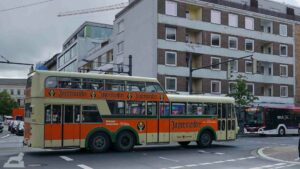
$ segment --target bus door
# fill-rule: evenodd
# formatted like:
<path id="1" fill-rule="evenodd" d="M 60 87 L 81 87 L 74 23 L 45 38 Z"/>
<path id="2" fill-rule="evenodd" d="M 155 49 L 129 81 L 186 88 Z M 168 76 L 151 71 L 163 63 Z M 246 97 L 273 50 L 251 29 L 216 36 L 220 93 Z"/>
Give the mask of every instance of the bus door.
<path id="1" fill-rule="evenodd" d="M 159 109 L 159 113 L 158 117 L 159 123 L 159 142 L 163 143 L 167 143 L 170 142 L 170 103 L 166 102 L 160 102 Z"/>
<path id="2" fill-rule="evenodd" d="M 80 132 L 80 106 L 68 105 L 64 105 L 63 108 L 64 106 L 62 125 L 62 147 L 79 147 L 80 145 L 80 138 L 79 140 Z"/>
<path id="3" fill-rule="evenodd" d="M 234 108 L 235 107 L 231 104 L 222 104 L 223 110 L 226 111 L 227 117 L 227 138 L 225 139 L 229 140 L 233 140 L 236 139 L 236 118 Z"/>
<path id="4" fill-rule="evenodd" d="M 158 141 L 159 129 L 159 125 L 158 110 L 158 102 L 147 102 L 147 116 L 146 133 L 147 131 L 146 138 L 146 142 L 149 143 L 157 143 Z"/>
<path id="5" fill-rule="evenodd" d="M 226 111 L 223 111 L 223 107 L 222 105 L 224 104 L 218 103 L 217 107 L 218 119 L 218 127 L 217 136 L 217 140 L 226 140 L 227 136 L 227 126 L 226 128 L 227 121 L 226 116 L 227 118 Z"/>
<path id="6" fill-rule="evenodd" d="M 61 124 L 62 118 L 62 110 L 63 110 L 61 105 L 45 105 L 45 116 L 44 135 L 44 147 L 46 148 L 57 147 L 61 147 L 62 145 L 62 122 Z"/>

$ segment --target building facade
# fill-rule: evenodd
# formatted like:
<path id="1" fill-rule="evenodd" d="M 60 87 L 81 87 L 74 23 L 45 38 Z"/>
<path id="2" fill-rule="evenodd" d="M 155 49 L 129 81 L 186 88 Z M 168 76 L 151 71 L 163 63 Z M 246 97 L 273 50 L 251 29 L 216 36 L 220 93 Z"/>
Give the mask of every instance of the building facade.
<path id="1" fill-rule="evenodd" d="M 99 45 L 104 41 L 105 41 L 111 36 L 112 30 L 112 26 L 110 25 L 98 23 L 90 22 L 85 22 L 64 42 L 63 47 L 61 54 L 57 57 L 57 68 L 55 68 L 59 71 L 75 71 L 77 72 L 79 67 L 86 63 L 87 62 L 83 60 L 86 56 L 89 51 Z"/>
<path id="2" fill-rule="evenodd" d="M 300 86 L 297 82 L 300 70 L 296 70 L 296 66 L 300 64 L 300 28 L 300 8 L 268 0 L 261 1 L 253 0 L 166 0 L 135 0 L 127 7 L 116 15 L 113 28 L 113 33 L 108 44 L 92 54 L 87 56 L 89 60 L 94 60 L 96 64 L 101 59 L 107 58 L 108 53 L 112 54 L 111 64 L 97 65 L 98 64 L 88 65 L 99 70 L 125 70 L 128 62 L 128 56 L 133 55 L 133 75 L 157 78 L 167 91 L 187 94 L 189 90 L 189 58 L 192 57 L 192 68 L 198 68 L 208 66 L 207 68 L 194 71 L 192 78 L 192 94 L 225 95 L 231 92 L 237 76 L 242 75 L 246 77 L 248 90 L 258 97 L 260 103 L 278 103 L 291 104 L 299 102 Z M 250 58 L 242 59 L 226 64 L 211 66 L 210 65 L 242 57 L 250 55 L 258 62 L 253 73 L 253 64 Z M 228 72 L 232 73 L 228 80 Z"/>
<path id="3" fill-rule="evenodd" d="M 23 107 L 24 105 L 25 93 L 26 83 L 26 79 L 0 79 L 0 92 L 6 91 L 7 93 L 11 95 L 11 97 L 15 99 L 19 106 Z"/>

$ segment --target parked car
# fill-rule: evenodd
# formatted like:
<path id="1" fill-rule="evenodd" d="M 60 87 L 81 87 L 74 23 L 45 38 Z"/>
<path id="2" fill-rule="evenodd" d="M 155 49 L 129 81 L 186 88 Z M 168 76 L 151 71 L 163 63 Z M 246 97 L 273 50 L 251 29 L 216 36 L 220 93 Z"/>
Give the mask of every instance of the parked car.
<path id="1" fill-rule="evenodd" d="M 4 124 L 7 125 L 13 120 L 13 117 L 11 116 L 4 116 Z"/>
<path id="2" fill-rule="evenodd" d="M 15 134 L 17 130 L 17 128 L 18 124 L 22 121 L 16 120 L 14 120 L 11 125 L 11 130 L 9 131 L 13 134 Z"/>
<path id="3" fill-rule="evenodd" d="M 16 135 L 21 136 L 25 135 L 24 134 L 24 122 L 22 121 L 21 120 L 17 127 L 16 131 Z"/>
<path id="4" fill-rule="evenodd" d="M 15 120 L 10 120 L 10 122 L 9 120 L 7 124 L 8 126 L 8 131 L 11 131 L 12 125 L 14 121 Z"/>
<path id="5" fill-rule="evenodd" d="M 0 121 L 0 133 L 4 132 L 3 131 L 4 125 L 3 127 L 3 123 L 4 122 Z"/>

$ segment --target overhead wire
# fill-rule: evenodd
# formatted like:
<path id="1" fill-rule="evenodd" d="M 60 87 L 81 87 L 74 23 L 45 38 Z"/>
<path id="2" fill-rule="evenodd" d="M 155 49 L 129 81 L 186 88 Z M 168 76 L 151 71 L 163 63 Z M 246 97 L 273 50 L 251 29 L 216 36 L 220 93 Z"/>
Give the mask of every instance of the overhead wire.
<path id="1" fill-rule="evenodd" d="M 4 9 L 0 9 L 0 12 L 5 12 L 18 9 L 23 8 L 25 8 L 38 5 L 51 2 L 51 1 L 55 1 L 53 0 L 43 0 L 45 1 L 41 1 L 27 4 L 23 5 L 10 8 Z"/>

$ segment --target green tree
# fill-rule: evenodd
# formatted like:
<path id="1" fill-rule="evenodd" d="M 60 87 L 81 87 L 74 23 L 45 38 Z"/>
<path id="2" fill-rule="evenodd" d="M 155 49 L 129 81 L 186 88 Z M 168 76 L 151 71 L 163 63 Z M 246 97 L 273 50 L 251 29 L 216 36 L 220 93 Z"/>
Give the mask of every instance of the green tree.
<path id="1" fill-rule="evenodd" d="M 18 105 L 16 101 L 5 91 L 1 91 L 3 92 L 0 92 L 0 115 L 2 116 L 7 115 L 11 115 L 12 111 L 12 109 L 18 107 Z"/>
<path id="2" fill-rule="evenodd" d="M 253 95 L 247 88 L 247 86 L 246 81 L 244 76 L 240 75 L 238 75 L 236 82 L 238 83 L 234 84 L 233 85 L 233 92 L 229 94 L 226 95 L 234 98 L 236 103 L 238 106 L 239 107 L 247 106 L 248 105 L 256 100 L 258 100 L 258 98 Z"/>

